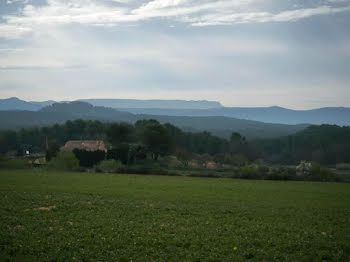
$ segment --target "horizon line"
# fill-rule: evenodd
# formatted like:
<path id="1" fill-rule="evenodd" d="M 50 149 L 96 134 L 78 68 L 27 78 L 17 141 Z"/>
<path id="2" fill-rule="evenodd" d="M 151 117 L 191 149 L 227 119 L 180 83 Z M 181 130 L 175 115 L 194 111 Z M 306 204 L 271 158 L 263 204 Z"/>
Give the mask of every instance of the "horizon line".
<path id="1" fill-rule="evenodd" d="M 277 105 L 261 106 L 230 106 L 224 105 L 221 101 L 201 99 L 199 100 L 174 99 L 162 99 L 158 98 L 152 99 L 125 98 L 83 98 L 72 100 L 62 100 L 58 101 L 50 99 L 48 100 L 26 100 L 19 97 L 13 96 L 14 97 L 0 98 L 0 102 L 2 100 L 17 99 L 29 103 L 39 103 L 48 102 L 61 103 L 82 102 L 86 102 L 82 100 L 123 100 L 146 101 L 171 101 L 194 102 L 200 102 L 219 103 L 221 107 L 215 107 L 204 109 L 191 109 L 194 110 L 204 110 L 222 108 L 240 108 L 244 109 L 251 108 L 257 109 L 262 108 L 278 108 L 290 110 L 295 111 L 307 111 L 323 109 L 328 108 L 339 108 L 350 109 L 350 107 L 344 106 L 328 106 L 306 109 L 296 109 Z M 185 110 L 190 110 L 185 108 L 169 108 L 167 109 Z M 165 109 L 167 108 L 152 108 L 155 109 Z"/>

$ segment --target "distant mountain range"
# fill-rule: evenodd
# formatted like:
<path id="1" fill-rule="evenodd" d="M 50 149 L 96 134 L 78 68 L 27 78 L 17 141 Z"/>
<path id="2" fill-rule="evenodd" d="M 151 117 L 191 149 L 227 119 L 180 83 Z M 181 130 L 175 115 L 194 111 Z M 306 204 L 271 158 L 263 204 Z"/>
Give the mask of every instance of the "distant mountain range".
<path id="1" fill-rule="evenodd" d="M 209 131 L 215 135 L 228 138 L 233 131 L 238 132 L 250 139 L 257 138 L 269 138 L 283 136 L 295 133 L 307 127 L 307 124 L 294 125 L 276 124 L 265 123 L 256 121 L 246 120 L 220 116 L 197 117 L 181 116 L 162 116 L 142 114 L 135 114 L 119 111 L 111 108 L 101 107 L 96 107 L 84 102 L 72 102 L 70 103 L 56 103 L 43 108 L 38 111 L 22 111 L 16 110 L 0 111 L 0 129 L 17 129 L 25 127 L 44 126 L 62 123 L 68 120 L 84 119 L 85 120 L 97 120 L 109 122 L 118 122 L 122 121 L 132 123 L 142 119 L 155 119 L 162 123 L 171 123 L 187 131 Z"/>
<path id="2" fill-rule="evenodd" d="M 77 101 L 86 102 L 95 106 L 100 106 L 118 109 L 124 108 L 147 109 L 157 108 L 162 109 L 178 109 L 199 110 L 217 108 L 223 107 L 220 103 L 215 101 L 208 101 L 204 100 L 200 101 L 170 100 L 146 100 L 124 99 L 83 99 Z M 0 99 L 0 110 L 4 111 L 13 110 L 20 110 L 37 111 L 44 107 L 57 103 L 56 101 L 51 101 L 38 102 L 30 101 L 28 102 L 15 97 L 5 99 Z M 61 102 L 67 102 L 66 100 Z"/>
<path id="3" fill-rule="evenodd" d="M 0 99 L 0 110 L 2 111 L 15 110 L 20 110 L 35 111 L 39 110 L 44 107 L 50 105 L 51 105 L 56 102 L 54 101 L 34 102 L 29 102 L 18 99 L 20 98 L 12 97 L 13 98 L 4 99 Z"/>
<path id="4" fill-rule="evenodd" d="M 280 107 L 263 107 L 249 108 L 227 107 L 222 107 L 220 108 L 215 108 L 198 110 L 194 109 L 193 110 L 185 109 L 157 109 L 121 108 L 120 110 L 137 114 L 141 113 L 153 115 L 182 116 L 223 116 L 269 123 L 292 124 L 297 124 L 306 123 L 318 125 L 323 124 L 333 124 L 341 126 L 350 126 L 350 108 L 338 107 L 331 107 L 308 110 L 293 110 Z"/>
<path id="5" fill-rule="evenodd" d="M 222 117 L 251 120 L 268 123 L 291 124 L 289 125 L 300 124 L 333 124 L 343 126 L 350 126 L 350 108 L 340 107 L 331 107 L 309 110 L 293 110 L 280 107 L 259 107 L 253 108 L 223 107 L 219 102 L 211 101 L 195 101 L 173 100 L 143 100 L 121 99 L 86 99 L 78 101 L 86 102 L 98 107 L 107 107 L 130 113 L 139 115 L 141 114 L 148 115 L 180 117 Z M 37 111 L 56 102 L 53 101 L 37 102 L 28 102 L 14 98 L 0 100 L 0 111 L 17 110 Z"/>
<path id="6" fill-rule="evenodd" d="M 126 109 L 131 108 L 143 110 L 141 109 L 150 109 L 154 108 L 163 109 L 172 109 L 176 110 L 180 109 L 195 110 L 201 110 L 219 108 L 223 107 L 219 102 L 213 101 L 208 101 L 204 100 L 200 101 L 170 100 L 146 100 L 124 99 L 83 99 L 78 101 L 86 102 L 95 106 L 99 106 L 108 107 L 116 109 Z"/>

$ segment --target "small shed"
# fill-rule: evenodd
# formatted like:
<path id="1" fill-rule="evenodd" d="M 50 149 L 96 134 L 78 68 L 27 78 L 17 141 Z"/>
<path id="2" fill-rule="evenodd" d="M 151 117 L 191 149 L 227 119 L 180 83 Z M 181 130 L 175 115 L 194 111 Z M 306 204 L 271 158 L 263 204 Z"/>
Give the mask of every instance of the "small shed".
<path id="1" fill-rule="evenodd" d="M 107 152 L 107 149 L 104 142 L 101 140 L 71 140 L 67 142 L 66 143 L 61 149 L 61 151 L 71 152 L 72 151 L 75 149 L 77 149 L 89 151 L 95 151 L 100 150 L 106 152 Z"/>

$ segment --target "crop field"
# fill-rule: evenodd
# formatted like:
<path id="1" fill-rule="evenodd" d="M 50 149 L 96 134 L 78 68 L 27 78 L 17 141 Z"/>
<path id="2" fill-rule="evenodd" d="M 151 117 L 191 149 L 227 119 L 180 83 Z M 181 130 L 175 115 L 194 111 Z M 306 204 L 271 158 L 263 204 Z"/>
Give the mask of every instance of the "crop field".
<path id="1" fill-rule="evenodd" d="M 0 261 L 261 261 L 350 261 L 350 184 L 326 183 L 258 181 L 154 176 L 119 175 L 79 173 L 49 172 L 37 170 L 24 170 L 20 171 L 0 171 Z"/>

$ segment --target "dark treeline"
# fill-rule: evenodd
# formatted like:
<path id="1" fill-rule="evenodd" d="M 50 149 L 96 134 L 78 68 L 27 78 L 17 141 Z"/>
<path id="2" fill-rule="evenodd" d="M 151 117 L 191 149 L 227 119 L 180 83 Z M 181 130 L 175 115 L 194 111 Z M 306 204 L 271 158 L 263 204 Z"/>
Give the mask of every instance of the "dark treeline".
<path id="1" fill-rule="evenodd" d="M 105 123 L 98 121 L 90 121 L 76 120 L 68 121 L 64 124 L 47 127 L 22 129 L 18 131 L 9 130 L 0 132 L 0 154 L 12 153 L 21 156 L 27 150 L 33 153 L 47 151 L 47 146 L 54 151 L 70 140 L 104 140 L 109 150 L 107 158 L 117 158 L 125 164 L 133 163 L 138 159 L 150 158 L 156 160 L 161 156 L 172 154 L 177 156 L 181 161 L 185 162 L 198 157 L 207 158 L 223 164 L 243 165 L 258 159 L 262 159 L 269 163 L 296 164 L 301 160 L 313 161 L 323 164 L 333 164 L 345 162 L 350 162 L 350 127 L 341 127 L 328 125 L 312 126 L 296 134 L 275 139 L 263 139 L 248 142 L 244 137 L 234 132 L 229 140 L 214 136 L 207 132 L 185 132 L 170 123 L 162 124 L 155 120 L 139 120 L 134 125 L 126 123 Z"/>
<path id="2" fill-rule="evenodd" d="M 105 133 L 106 125 L 98 121 L 90 121 L 76 120 L 74 121 L 67 121 L 65 124 L 61 125 L 56 124 L 49 127 L 44 127 L 24 128 L 17 131 L 9 130 L 0 132 L 0 153 L 5 153 L 11 151 L 17 151 L 18 155 L 23 154 L 23 150 L 28 150 L 34 153 L 46 151 L 46 144 L 62 146 L 69 140 L 92 139 L 104 139 Z"/>
<path id="3" fill-rule="evenodd" d="M 260 148 L 261 156 L 269 162 L 276 163 L 294 164 L 299 162 L 301 160 L 306 160 L 316 162 L 327 165 L 339 163 L 350 163 L 350 127 L 341 127 L 334 125 L 323 125 L 319 126 L 311 126 L 300 132 L 294 135 L 273 139 L 258 140 L 253 143 Z"/>
<path id="4" fill-rule="evenodd" d="M 98 121 L 90 121 L 76 120 L 74 121 L 68 121 L 62 125 L 57 124 L 50 127 L 27 128 L 17 131 L 9 130 L 0 132 L 0 153 L 4 154 L 12 151 L 19 155 L 23 155 L 24 151 L 28 150 L 33 153 L 46 151 L 47 144 L 51 147 L 63 146 L 68 140 L 104 140 L 111 150 L 110 154 L 115 150 L 120 156 L 122 151 L 133 150 L 146 150 L 152 159 L 156 159 L 160 156 L 183 151 L 199 154 L 207 154 L 212 155 L 228 153 L 232 147 L 228 140 L 211 135 L 209 132 L 199 132 L 197 133 L 185 132 L 173 125 L 169 124 L 161 124 L 155 120 L 139 120 L 133 125 L 126 123 L 105 123 Z"/>

